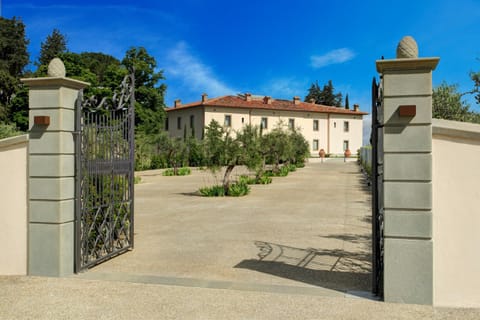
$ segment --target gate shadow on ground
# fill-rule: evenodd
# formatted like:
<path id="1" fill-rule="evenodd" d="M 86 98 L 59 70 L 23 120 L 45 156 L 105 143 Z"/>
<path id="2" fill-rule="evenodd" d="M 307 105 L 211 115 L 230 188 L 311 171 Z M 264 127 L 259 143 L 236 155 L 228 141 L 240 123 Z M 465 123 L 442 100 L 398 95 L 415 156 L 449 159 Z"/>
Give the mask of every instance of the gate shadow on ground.
<path id="1" fill-rule="evenodd" d="M 259 241 L 255 241 L 255 245 L 259 248 L 258 259 L 249 259 L 241 261 L 235 268 L 247 269 L 313 285 L 343 292 L 352 291 L 371 291 L 371 254 L 366 252 L 352 252 L 336 249 L 303 249 L 277 244 Z"/>

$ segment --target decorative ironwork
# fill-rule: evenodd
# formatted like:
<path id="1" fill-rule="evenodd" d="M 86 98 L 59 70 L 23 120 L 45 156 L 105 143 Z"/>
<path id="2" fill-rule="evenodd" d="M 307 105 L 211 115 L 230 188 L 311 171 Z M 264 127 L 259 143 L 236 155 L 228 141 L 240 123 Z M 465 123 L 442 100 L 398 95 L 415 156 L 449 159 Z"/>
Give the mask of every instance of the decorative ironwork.
<path id="1" fill-rule="evenodd" d="M 75 268 L 77 273 L 133 248 L 134 240 L 134 89 L 134 78 L 133 73 L 126 76 L 111 98 L 105 97 L 98 102 L 97 97 L 84 98 L 82 90 L 78 96 L 76 108 L 76 242 Z"/>
<path id="2" fill-rule="evenodd" d="M 384 267 L 384 218 L 383 195 L 383 130 L 382 89 L 377 83 L 374 77 L 372 85 L 372 129 L 371 134 L 372 156 L 372 243 L 373 259 L 372 263 L 373 285 L 372 292 L 383 299 Z"/>

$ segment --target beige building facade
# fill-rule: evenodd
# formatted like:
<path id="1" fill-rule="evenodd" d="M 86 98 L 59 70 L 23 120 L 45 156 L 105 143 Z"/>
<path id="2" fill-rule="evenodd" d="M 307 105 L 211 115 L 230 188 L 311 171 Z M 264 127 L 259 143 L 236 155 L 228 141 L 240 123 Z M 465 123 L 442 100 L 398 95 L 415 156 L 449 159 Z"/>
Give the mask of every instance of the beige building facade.
<path id="1" fill-rule="evenodd" d="M 172 137 L 181 137 L 194 133 L 196 138 L 201 139 L 205 128 L 213 119 L 233 131 L 239 131 L 247 124 L 262 127 L 263 132 L 267 132 L 280 125 L 297 128 L 309 143 L 311 156 L 318 156 L 319 150 L 323 148 L 327 154 L 343 154 L 347 148 L 354 154 L 362 146 L 363 136 L 363 116 L 368 114 L 360 111 L 356 104 L 353 110 L 302 102 L 296 97 L 289 101 L 264 97 L 258 97 L 248 94 L 233 96 L 225 96 L 209 99 L 205 93 L 201 101 L 182 105 L 180 100 L 176 100 L 173 108 L 167 109 L 167 119 L 166 128 Z"/>

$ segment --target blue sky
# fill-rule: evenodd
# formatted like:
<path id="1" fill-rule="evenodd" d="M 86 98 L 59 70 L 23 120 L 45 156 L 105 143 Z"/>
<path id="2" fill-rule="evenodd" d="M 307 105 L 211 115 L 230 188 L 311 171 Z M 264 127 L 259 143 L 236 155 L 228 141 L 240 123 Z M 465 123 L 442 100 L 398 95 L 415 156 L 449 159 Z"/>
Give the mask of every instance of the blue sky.
<path id="1" fill-rule="evenodd" d="M 460 91 L 468 91 L 473 87 L 468 72 L 480 70 L 480 0 L 362 1 L 286 0 L 238 1 L 179 0 L 161 1 L 86 0 L 78 1 L 52 0 L 0 0 L 3 18 L 20 17 L 26 25 L 27 36 L 30 41 L 29 50 L 32 61 L 37 58 L 41 42 L 56 28 L 67 36 L 69 50 L 75 52 L 89 51 L 106 53 L 121 59 L 130 46 L 143 46 L 156 58 L 159 69 L 164 70 L 167 87 L 166 104 L 171 106 L 175 98 L 187 102 L 200 100 L 200 95 L 205 91 L 210 97 L 243 92 L 290 99 L 296 95 L 304 98 L 310 85 L 317 80 L 321 86 L 331 79 L 336 90 L 349 95 L 350 104 L 358 103 L 364 111 L 370 112 L 370 90 L 372 78 L 376 76 L 375 61 L 381 57 L 394 58 L 397 44 L 404 35 L 411 35 L 417 40 L 421 57 L 439 56 L 441 60 L 433 75 L 434 85 L 445 82 L 459 85 Z M 472 108 L 480 109 L 470 96 Z"/>

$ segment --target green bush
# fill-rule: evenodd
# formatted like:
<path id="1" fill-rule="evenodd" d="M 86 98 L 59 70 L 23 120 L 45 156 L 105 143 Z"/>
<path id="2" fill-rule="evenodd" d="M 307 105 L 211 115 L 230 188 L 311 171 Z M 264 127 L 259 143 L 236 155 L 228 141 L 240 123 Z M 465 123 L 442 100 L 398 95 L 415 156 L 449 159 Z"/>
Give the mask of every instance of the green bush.
<path id="1" fill-rule="evenodd" d="M 289 171 L 290 171 L 288 166 L 282 166 L 276 176 L 278 176 L 283 177 L 288 175 Z"/>
<path id="2" fill-rule="evenodd" d="M 187 167 L 180 167 L 182 168 L 178 168 L 176 176 L 183 176 L 192 174 L 191 173 L 191 169 Z M 173 167 L 168 169 L 167 169 L 161 174 L 164 176 L 174 176 L 175 174 Z"/>
<path id="3" fill-rule="evenodd" d="M 237 182 L 230 185 L 228 192 L 228 196 L 238 197 L 247 195 L 250 191 L 250 187 L 245 183 L 243 183 Z"/>
<path id="4" fill-rule="evenodd" d="M 249 185 L 257 183 L 255 178 L 254 177 L 250 177 L 246 175 L 241 175 L 239 178 L 238 183 L 241 183 Z"/>
<path id="5" fill-rule="evenodd" d="M 0 123 L 0 139 L 16 136 L 22 134 L 22 132 L 18 130 L 14 124 L 8 124 Z"/>
<path id="6" fill-rule="evenodd" d="M 229 196 L 236 197 L 248 195 L 250 191 L 250 187 L 246 183 L 242 182 L 237 182 L 232 184 L 231 184 L 228 190 L 227 194 L 225 194 L 225 188 L 221 185 L 216 185 L 209 187 L 204 187 L 199 189 L 200 195 L 208 197 L 220 197 Z"/>
<path id="7" fill-rule="evenodd" d="M 179 168 L 178 173 L 179 177 L 180 176 L 190 175 L 191 173 L 191 169 L 187 167 L 181 167 L 183 168 Z"/>
<path id="8" fill-rule="evenodd" d="M 141 181 L 141 177 L 139 176 L 135 176 L 134 179 L 134 184 L 139 184 Z"/>
<path id="9" fill-rule="evenodd" d="M 295 164 L 296 168 L 304 168 L 305 166 L 305 162 L 299 162 Z"/>
<path id="10" fill-rule="evenodd" d="M 289 172 L 293 172 L 296 171 L 297 168 L 295 164 L 290 164 L 286 166 L 289 171 Z"/>
<path id="11" fill-rule="evenodd" d="M 225 196 L 225 191 L 222 185 L 213 185 L 215 186 L 208 187 L 204 187 L 199 189 L 200 194 L 203 196 L 210 197 L 221 197 Z"/>
<path id="12" fill-rule="evenodd" d="M 272 183 L 272 178 L 268 176 L 264 175 L 263 175 L 258 179 L 256 180 L 256 184 L 268 184 Z"/>

